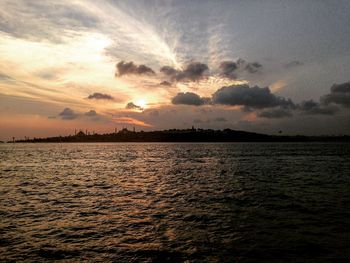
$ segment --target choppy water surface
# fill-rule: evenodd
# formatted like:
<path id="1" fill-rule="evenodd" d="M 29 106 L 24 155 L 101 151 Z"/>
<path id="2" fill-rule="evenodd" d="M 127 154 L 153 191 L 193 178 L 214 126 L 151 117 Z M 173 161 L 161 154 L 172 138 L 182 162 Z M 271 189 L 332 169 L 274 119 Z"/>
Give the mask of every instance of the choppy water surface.
<path id="1" fill-rule="evenodd" d="M 0 261 L 33 261 L 37 262 L 51 260 L 77 261 L 152 262 L 270 262 L 350 262 L 350 144 L 277 144 L 236 143 L 226 144 L 117 144 L 102 144 L 0 144 Z"/>

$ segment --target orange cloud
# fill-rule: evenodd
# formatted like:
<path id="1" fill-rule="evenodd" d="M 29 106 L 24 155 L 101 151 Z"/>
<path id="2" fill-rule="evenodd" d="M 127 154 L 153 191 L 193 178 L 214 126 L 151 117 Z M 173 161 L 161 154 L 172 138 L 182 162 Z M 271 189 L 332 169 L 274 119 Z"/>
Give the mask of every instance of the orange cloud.
<path id="1" fill-rule="evenodd" d="M 140 126 L 147 127 L 151 127 L 153 126 L 144 122 L 133 118 L 127 117 L 119 117 L 117 118 L 113 118 L 113 120 L 115 123 L 122 124 L 130 124 Z"/>
<path id="2" fill-rule="evenodd" d="M 242 120 L 249 121 L 256 121 L 257 119 L 256 112 L 251 112 L 249 113 L 244 116 L 243 116 Z"/>
<path id="3" fill-rule="evenodd" d="M 281 90 L 282 89 L 286 87 L 287 83 L 285 81 L 281 80 L 280 80 L 276 82 L 272 84 L 271 83 L 270 89 L 272 92 L 276 92 Z"/>

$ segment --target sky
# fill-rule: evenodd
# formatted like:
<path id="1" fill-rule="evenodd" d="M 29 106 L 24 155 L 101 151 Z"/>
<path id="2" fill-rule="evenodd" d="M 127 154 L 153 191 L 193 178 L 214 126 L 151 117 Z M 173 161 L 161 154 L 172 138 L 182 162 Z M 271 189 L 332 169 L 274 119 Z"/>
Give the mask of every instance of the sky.
<path id="1" fill-rule="evenodd" d="M 105 133 L 125 127 L 138 130 L 159 130 L 175 128 L 233 129 L 276 134 L 280 131 L 284 134 L 327 135 L 350 134 L 350 0 L 294 0 L 238 1 L 220 0 L 216 1 L 202 0 L 130 0 L 126 1 L 108 0 L 95 1 L 91 0 L 0 0 L 0 140 L 29 137 L 42 137 L 73 134 L 75 130 Z"/>

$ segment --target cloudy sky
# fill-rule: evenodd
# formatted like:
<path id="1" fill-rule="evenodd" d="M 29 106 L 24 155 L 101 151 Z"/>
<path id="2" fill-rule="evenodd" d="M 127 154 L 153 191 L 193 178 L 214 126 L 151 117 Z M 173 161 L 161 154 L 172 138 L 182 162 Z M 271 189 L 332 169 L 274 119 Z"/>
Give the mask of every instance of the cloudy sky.
<path id="1" fill-rule="evenodd" d="M 0 0 L 0 140 L 7 140 L 14 136 L 20 138 L 72 134 L 76 128 L 98 132 L 108 132 L 125 127 L 147 130 L 196 127 L 217 129 L 228 128 L 276 134 L 280 130 L 285 134 L 350 134 L 350 0 L 247 1 L 165 0 L 130 0 L 126 1 L 108 0 L 95 1 L 83 0 Z"/>

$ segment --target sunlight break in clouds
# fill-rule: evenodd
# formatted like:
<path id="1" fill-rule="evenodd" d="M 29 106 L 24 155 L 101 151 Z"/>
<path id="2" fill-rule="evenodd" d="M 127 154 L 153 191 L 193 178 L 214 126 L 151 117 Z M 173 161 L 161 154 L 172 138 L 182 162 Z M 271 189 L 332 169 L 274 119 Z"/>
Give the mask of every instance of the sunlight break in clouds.
<path id="1" fill-rule="evenodd" d="M 328 94 L 333 84 L 343 84 L 349 82 L 348 75 L 350 35 L 349 28 L 342 26 L 350 23 L 348 13 L 350 3 L 341 1 L 336 5 L 328 3 L 293 3 L 285 1 L 270 1 L 263 6 L 260 2 L 243 3 L 239 1 L 218 2 L 212 1 L 149 1 L 137 0 L 123 1 L 105 0 L 99 1 L 81 0 L 67 1 L 2 0 L 0 4 L 0 79 L 1 119 L 7 120 L 13 117 L 27 119 L 28 112 L 47 121 L 46 130 L 53 131 L 69 123 L 69 127 L 97 124 L 100 130 L 111 130 L 116 125 L 112 117 L 136 119 L 141 127 L 145 123 L 157 129 L 176 127 L 186 128 L 195 123 L 204 127 L 219 127 L 213 122 L 205 122 L 197 120 L 226 118 L 225 127 L 246 128 L 244 120 L 250 119 L 249 128 L 273 131 L 282 126 L 293 132 L 321 132 L 325 125 L 318 127 L 331 113 L 342 119 L 349 115 L 345 104 L 324 105 L 320 99 Z M 268 88 L 275 96 L 292 100 L 296 108 L 286 110 L 281 108 L 249 111 L 243 106 L 224 105 L 206 102 L 199 110 L 190 105 L 173 105 L 170 101 L 180 93 L 195 93 L 201 98 L 211 98 L 214 93 L 223 87 L 233 87 L 240 84 L 247 84 L 251 87 Z M 156 74 L 115 76 L 117 64 L 123 61 L 150 68 Z M 83 116 L 87 112 L 93 110 L 99 118 L 55 119 L 67 107 Z M 349 125 L 331 125 L 335 133 L 349 131 Z M 164 67 L 170 67 L 176 74 L 171 76 L 159 71 Z M 305 123 L 314 123 L 314 130 L 293 123 Z M 205 72 L 196 72 L 196 63 L 206 68 Z M 125 108 L 131 101 L 140 108 Z M 331 11 L 333 15 L 327 21 L 322 18 Z M 11 136 L 10 126 L 2 137 Z M 28 122 L 24 121 L 17 125 L 28 128 Z M 314 105 L 312 110 L 307 110 L 304 105 Z M 105 101 L 95 94 L 103 94 Z M 221 64 L 226 67 L 223 74 Z M 15 127 L 9 120 L 7 125 Z M 173 120 L 170 127 L 168 119 Z M 188 71 L 188 65 L 194 66 Z"/>

